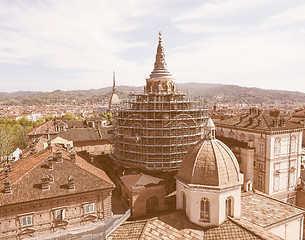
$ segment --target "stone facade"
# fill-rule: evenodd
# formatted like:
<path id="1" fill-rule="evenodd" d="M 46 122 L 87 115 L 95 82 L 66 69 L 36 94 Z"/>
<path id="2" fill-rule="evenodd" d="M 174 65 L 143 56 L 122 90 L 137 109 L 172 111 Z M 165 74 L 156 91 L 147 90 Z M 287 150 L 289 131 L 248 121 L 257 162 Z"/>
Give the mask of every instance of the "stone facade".
<path id="1" fill-rule="evenodd" d="M 111 198 L 114 185 L 103 171 L 93 166 L 77 155 L 73 149 L 69 151 L 56 145 L 47 148 L 39 152 L 33 152 L 32 154 L 13 163 L 11 171 L 7 175 L 0 174 L 0 225 L 1 239 L 21 239 L 31 237 L 38 237 L 42 239 L 44 235 L 49 234 L 68 229 L 80 229 L 83 227 L 91 226 L 95 223 L 102 223 L 106 220 L 112 218 L 112 205 Z"/>
<path id="2" fill-rule="evenodd" d="M 227 143 L 236 156 L 239 162 L 241 171 L 244 175 L 245 181 L 252 180 L 255 188 L 267 194 L 282 200 L 295 203 L 296 192 L 294 190 L 300 177 L 301 163 L 302 128 L 296 125 L 288 125 L 267 128 L 268 124 L 265 129 L 263 127 L 239 126 L 239 123 L 231 125 L 232 119 L 221 121 L 216 123 L 216 129 L 217 137 Z M 261 112 L 252 112 L 253 118 L 262 118 L 254 125 L 258 124 L 265 119 Z"/>
<path id="3" fill-rule="evenodd" d="M 0 213 L 0 218 L 1 226 L 0 224 L 1 239 L 20 239 L 47 234 L 66 229 L 79 227 L 88 224 L 103 221 L 112 216 L 111 203 L 111 191 L 99 191 L 83 194 L 68 195 L 54 199 L 46 199 L 35 201 L 15 204 L 2 207 Z M 87 204 L 94 204 L 93 210 L 87 213 L 85 209 Z M 23 218 L 29 216 L 32 224 L 22 224 Z M 57 220 L 55 211 L 62 211 L 63 216 Z"/>

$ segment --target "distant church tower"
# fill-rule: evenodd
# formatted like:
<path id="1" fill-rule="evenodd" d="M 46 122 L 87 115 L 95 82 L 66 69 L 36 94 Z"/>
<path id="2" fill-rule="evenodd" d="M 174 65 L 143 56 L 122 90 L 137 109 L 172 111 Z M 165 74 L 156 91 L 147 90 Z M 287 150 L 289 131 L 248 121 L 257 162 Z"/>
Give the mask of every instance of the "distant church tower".
<path id="1" fill-rule="evenodd" d="M 114 110 L 118 109 L 118 108 L 120 104 L 120 100 L 116 92 L 115 79 L 115 73 L 113 70 L 113 87 L 112 92 L 109 103 L 109 112 L 110 112 Z"/>

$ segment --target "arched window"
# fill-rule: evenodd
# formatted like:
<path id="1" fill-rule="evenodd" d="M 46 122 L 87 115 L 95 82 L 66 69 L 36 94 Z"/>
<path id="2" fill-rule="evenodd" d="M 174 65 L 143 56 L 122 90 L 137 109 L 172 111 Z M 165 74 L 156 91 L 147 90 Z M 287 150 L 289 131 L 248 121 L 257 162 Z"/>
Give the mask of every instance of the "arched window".
<path id="1" fill-rule="evenodd" d="M 226 200 L 226 213 L 225 211 L 226 217 L 231 216 L 229 217 L 233 217 L 233 199 L 232 197 L 228 197 Z"/>
<path id="2" fill-rule="evenodd" d="M 210 220 L 210 211 L 209 200 L 207 198 L 203 198 L 201 201 L 200 208 L 200 221 L 209 222 Z"/>
<path id="3" fill-rule="evenodd" d="M 182 207 L 185 212 L 186 209 L 186 197 L 184 192 L 182 192 Z"/>
<path id="4" fill-rule="evenodd" d="M 275 141 L 275 155 L 280 155 L 281 149 L 281 141 L 278 137 Z"/>
<path id="5" fill-rule="evenodd" d="M 156 196 L 152 196 L 154 197 L 149 198 L 146 203 L 146 213 L 148 214 L 153 213 L 158 211 L 159 207 L 159 201 L 157 197 Z"/>

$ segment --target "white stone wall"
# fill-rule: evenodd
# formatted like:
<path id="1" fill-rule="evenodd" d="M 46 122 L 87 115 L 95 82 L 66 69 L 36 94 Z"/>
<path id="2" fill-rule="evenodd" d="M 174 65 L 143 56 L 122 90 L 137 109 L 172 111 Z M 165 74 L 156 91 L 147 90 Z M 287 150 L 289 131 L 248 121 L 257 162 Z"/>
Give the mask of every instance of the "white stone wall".
<path id="1" fill-rule="evenodd" d="M 229 196 L 233 198 L 233 217 L 238 218 L 240 217 L 241 205 L 241 186 L 237 186 L 233 188 L 220 190 L 206 189 L 199 189 L 189 188 L 188 186 L 177 180 L 176 201 L 176 205 L 177 209 L 183 209 L 183 198 L 182 196 L 184 191 L 186 198 L 186 214 L 190 220 L 192 222 L 199 225 L 204 227 L 209 226 L 215 226 L 219 225 L 224 222 L 226 218 L 225 213 L 226 200 Z M 210 211 L 210 222 L 204 222 L 200 221 L 200 204 L 203 197 L 209 199 Z"/>
<path id="2" fill-rule="evenodd" d="M 254 181 L 254 188 L 258 189 L 270 195 L 272 195 L 291 190 L 293 190 L 297 181 L 300 176 L 301 164 L 302 131 L 296 132 L 281 133 L 270 135 L 247 131 L 221 127 L 217 127 L 216 130 L 217 135 L 235 139 L 240 141 L 247 142 L 248 147 L 254 147 L 254 157 L 255 165 L 253 168 L 253 174 L 250 173 L 251 169 L 249 165 L 252 161 L 250 153 L 249 155 L 249 159 L 245 160 L 247 153 L 241 150 L 241 159 L 242 163 L 240 167 L 242 171 L 245 175 L 245 179 L 250 179 Z M 279 189 L 277 192 L 274 185 L 275 181 L 275 164 L 280 163 L 280 171 L 278 172 L 280 177 Z M 275 143 L 278 138 L 280 141 L 280 154 L 275 154 Z M 295 138 L 296 144 L 295 151 L 291 152 L 291 139 Z M 260 176 L 263 178 L 262 183 L 262 187 L 260 187 L 259 180 Z M 265 145 L 263 151 L 261 151 L 261 144 Z M 290 182 L 294 183 L 292 187 Z"/>
<path id="3" fill-rule="evenodd" d="M 271 232 L 286 240 L 298 240 L 302 239 L 303 233 L 303 216 L 300 216 L 299 218 L 288 221 L 281 224 L 275 227 L 267 229 Z"/>

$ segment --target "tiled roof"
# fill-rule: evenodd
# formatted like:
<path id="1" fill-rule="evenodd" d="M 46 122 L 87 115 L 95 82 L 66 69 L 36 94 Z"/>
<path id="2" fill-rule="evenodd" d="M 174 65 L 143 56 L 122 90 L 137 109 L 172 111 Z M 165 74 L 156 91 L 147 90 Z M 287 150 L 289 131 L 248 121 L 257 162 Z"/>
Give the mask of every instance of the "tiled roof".
<path id="1" fill-rule="evenodd" d="M 50 120 L 30 130 L 31 131 L 27 134 L 29 135 L 46 134 L 46 133 L 51 134 L 56 134 L 57 132 L 55 130 L 54 119 L 53 119 L 51 120 Z"/>
<path id="2" fill-rule="evenodd" d="M 232 151 L 222 142 L 216 139 L 210 140 L 201 140 L 191 148 L 188 151 L 184 157 L 181 164 L 177 175 L 176 176 L 177 179 L 187 184 L 203 185 L 221 187 L 225 187 L 232 186 L 240 184 L 239 173 L 240 172 L 238 163 Z"/>
<path id="3" fill-rule="evenodd" d="M 218 121 L 215 126 L 222 127 L 232 127 L 249 129 L 267 131 L 276 131 L 294 129 L 300 129 L 303 127 L 299 124 L 285 121 L 285 125 L 278 124 L 278 126 L 273 126 L 273 120 L 277 120 L 279 124 L 280 119 L 271 116 L 263 113 L 260 111 L 256 111 L 258 112 L 252 112 L 245 115 L 238 116 L 223 120 Z"/>
<path id="4" fill-rule="evenodd" d="M 124 185 L 130 189 L 131 188 L 139 188 L 144 187 L 150 185 L 154 185 L 158 184 L 164 180 L 159 178 L 158 178 L 148 175 L 141 173 L 137 174 L 135 174 L 125 175 L 121 177 L 120 178 Z"/>
<path id="5" fill-rule="evenodd" d="M 218 227 L 206 229 L 200 227 L 190 222 L 182 211 L 178 211 L 170 213 L 153 218 L 140 221 L 132 221 L 124 223 L 109 236 L 108 240 L 125 240 L 129 239 L 150 240 L 165 239 L 169 240 L 192 239 L 217 240 L 224 239 L 238 239 L 242 240 L 251 239 L 262 239 L 279 240 L 281 238 L 259 227 L 257 227 L 252 224 L 246 223 L 242 220 L 228 219 Z"/>
<path id="6" fill-rule="evenodd" d="M 246 220 L 254 224 L 264 227 L 275 224 L 286 219 L 297 216 L 297 215 L 304 214 L 305 212 L 299 208 L 288 204 L 279 200 L 271 198 L 271 197 L 259 192 L 255 191 L 256 192 L 243 192 L 241 200 L 241 211 L 242 219 Z"/>
<path id="7" fill-rule="evenodd" d="M 87 127 L 87 126 L 84 121 L 67 121 L 68 128 L 82 128 Z"/>
<path id="8" fill-rule="evenodd" d="M 95 167 L 87 162 L 76 154 L 76 163 L 73 163 L 70 159 L 66 150 L 62 149 L 63 162 L 59 163 L 53 163 L 54 170 L 50 170 L 46 167 L 48 163 L 47 159 L 52 153 L 57 151 L 58 147 L 54 146 L 53 149 L 47 149 L 25 158 L 23 158 L 12 164 L 12 170 L 9 175 L 9 179 L 12 187 L 12 194 L 4 195 L 3 189 L 5 177 L 3 171 L 0 176 L 0 206 L 16 203 L 61 196 L 65 195 L 110 188 L 115 186 L 105 173 L 105 172 Z M 50 190 L 41 190 L 41 177 L 45 174 L 52 175 L 54 179 L 54 183 L 50 183 Z M 74 178 L 75 190 L 69 190 L 67 186 L 68 178 L 70 175 Z"/>
<path id="9" fill-rule="evenodd" d="M 58 133 L 58 136 L 64 139 L 71 141 L 77 141 L 75 142 L 81 141 L 85 141 L 100 140 L 101 138 L 99 133 L 98 130 L 91 128 L 72 128 L 70 129 L 65 130 L 67 131 L 62 131 Z"/>

